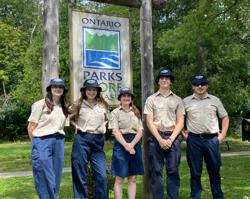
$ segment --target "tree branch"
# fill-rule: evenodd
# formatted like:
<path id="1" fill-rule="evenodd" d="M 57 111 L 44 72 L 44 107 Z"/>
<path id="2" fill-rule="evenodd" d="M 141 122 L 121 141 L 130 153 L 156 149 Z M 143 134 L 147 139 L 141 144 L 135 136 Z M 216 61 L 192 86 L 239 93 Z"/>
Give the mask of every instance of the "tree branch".
<path id="1" fill-rule="evenodd" d="M 218 13 L 214 15 L 209 16 L 208 18 L 212 18 L 211 17 L 213 18 L 208 22 L 208 25 L 213 22 L 216 18 L 223 14 L 225 14 L 231 10 L 232 8 L 236 6 L 239 1 L 240 0 L 235 0 L 235 2 L 224 11 Z"/>

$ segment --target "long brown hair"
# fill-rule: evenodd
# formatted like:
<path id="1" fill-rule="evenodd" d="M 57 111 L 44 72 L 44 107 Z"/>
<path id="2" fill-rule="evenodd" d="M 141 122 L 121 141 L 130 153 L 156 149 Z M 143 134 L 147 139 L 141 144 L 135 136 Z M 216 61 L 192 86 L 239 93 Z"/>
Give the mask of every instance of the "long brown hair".
<path id="1" fill-rule="evenodd" d="M 55 105 L 54 106 L 52 95 L 51 89 L 50 91 L 48 91 L 45 97 L 45 105 L 46 105 L 48 109 L 48 113 L 51 113 L 52 112 Z M 63 112 L 66 118 L 68 115 L 68 108 L 66 98 L 66 93 L 65 90 L 60 98 L 60 102 Z"/>
<path id="2" fill-rule="evenodd" d="M 130 106 L 132 107 L 132 110 L 137 118 L 140 119 L 141 119 L 141 115 L 139 109 L 131 102 Z"/>
<path id="3" fill-rule="evenodd" d="M 77 111 L 77 116 L 78 116 L 80 111 L 81 105 L 83 101 L 83 100 L 87 100 L 86 89 L 87 88 L 85 88 L 81 90 L 81 96 L 77 101 L 76 107 Z M 97 90 L 96 101 L 102 103 L 105 107 L 105 108 L 108 113 L 109 107 L 109 106 L 107 102 L 105 100 L 101 94 L 101 92 L 98 88 Z M 106 118 L 105 119 L 106 121 Z"/>

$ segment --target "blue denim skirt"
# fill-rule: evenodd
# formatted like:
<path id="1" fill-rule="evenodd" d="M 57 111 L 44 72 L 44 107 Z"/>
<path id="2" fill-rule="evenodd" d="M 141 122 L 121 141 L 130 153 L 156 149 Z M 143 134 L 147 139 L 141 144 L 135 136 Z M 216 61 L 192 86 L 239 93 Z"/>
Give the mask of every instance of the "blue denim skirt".
<path id="1" fill-rule="evenodd" d="M 134 146 L 135 154 L 129 154 L 121 144 L 116 140 L 114 142 L 113 148 L 112 163 L 111 167 L 112 175 L 114 176 L 125 177 L 139 175 L 143 175 L 144 173 L 143 163 L 142 158 L 142 151 L 140 142 L 139 142 Z M 126 141 L 126 142 L 131 143 L 135 136 L 135 134 L 124 134 L 123 136 Z"/>

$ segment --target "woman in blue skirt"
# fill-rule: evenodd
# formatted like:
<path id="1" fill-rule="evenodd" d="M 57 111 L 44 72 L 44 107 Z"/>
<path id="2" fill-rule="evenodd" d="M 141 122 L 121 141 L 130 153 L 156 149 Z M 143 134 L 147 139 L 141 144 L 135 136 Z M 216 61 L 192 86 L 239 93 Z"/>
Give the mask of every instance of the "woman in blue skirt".
<path id="1" fill-rule="evenodd" d="M 142 154 L 140 140 L 142 136 L 143 126 L 142 128 L 141 116 L 139 111 L 133 104 L 133 99 L 134 97 L 129 88 L 122 88 L 119 93 L 118 99 L 120 102 L 120 106 L 112 111 L 112 112 L 109 124 L 109 128 L 112 129 L 112 132 L 115 138 L 113 149 L 112 162 L 112 175 L 115 176 L 115 180 L 114 189 L 115 199 L 122 199 L 122 189 L 124 178 L 128 176 L 128 199 L 135 199 L 136 195 L 136 175 L 143 175 L 144 173 L 142 158 Z"/>

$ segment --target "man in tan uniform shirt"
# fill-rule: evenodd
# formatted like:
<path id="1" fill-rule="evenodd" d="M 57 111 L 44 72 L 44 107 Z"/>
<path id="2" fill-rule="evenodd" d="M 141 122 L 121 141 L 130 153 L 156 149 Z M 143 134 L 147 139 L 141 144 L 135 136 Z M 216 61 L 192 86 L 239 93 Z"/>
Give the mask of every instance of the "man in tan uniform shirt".
<path id="1" fill-rule="evenodd" d="M 208 81 L 205 75 L 201 74 L 195 74 L 192 80 L 193 95 L 189 96 L 184 99 L 184 104 L 186 112 L 186 120 L 187 132 L 183 135 L 187 140 L 187 160 L 190 168 L 191 176 L 191 190 L 190 199 L 200 199 L 202 189 L 201 180 L 203 157 L 205 160 L 210 180 L 211 191 L 214 199 L 223 199 L 224 197 L 221 188 L 220 166 L 221 164 L 219 145 L 225 137 L 229 126 L 229 119 L 227 113 L 220 100 L 216 97 L 207 93 L 208 87 Z M 222 129 L 219 129 L 219 119 L 221 119 Z"/>
<path id="2" fill-rule="evenodd" d="M 178 168 L 180 162 L 181 154 L 181 138 L 179 135 L 184 123 L 184 116 L 185 112 L 183 104 L 181 98 L 174 94 L 170 89 L 171 85 L 174 81 L 174 77 L 171 71 L 166 69 L 160 71 L 155 81 L 156 83 L 160 85 L 160 89 L 155 93 L 147 98 L 144 109 L 144 113 L 146 116 L 147 125 L 152 135 L 149 139 L 149 154 L 151 185 L 152 195 L 154 199 L 164 199 L 164 189 L 163 170 L 164 162 L 166 163 L 167 177 L 167 191 L 168 199 L 177 199 L 179 191 L 180 183 L 180 179 L 179 175 Z"/>

